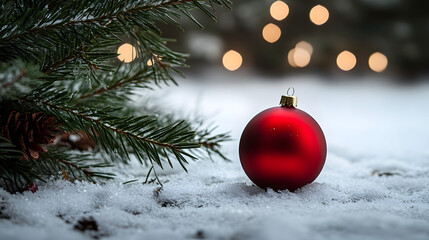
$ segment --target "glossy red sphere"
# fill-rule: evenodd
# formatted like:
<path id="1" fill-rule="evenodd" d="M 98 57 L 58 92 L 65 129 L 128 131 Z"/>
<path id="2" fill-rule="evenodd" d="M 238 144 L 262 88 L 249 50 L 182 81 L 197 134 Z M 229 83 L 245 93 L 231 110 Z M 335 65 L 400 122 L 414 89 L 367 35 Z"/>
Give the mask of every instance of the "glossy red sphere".
<path id="1" fill-rule="evenodd" d="M 287 189 L 293 191 L 315 180 L 324 166 L 327 150 L 325 137 L 318 123 L 308 114 L 303 111 L 296 108 L 275 107 L 266 110 L 258 114 L 248 123 L 243 132 L 240 140 L 239 153 L 242 166 L 248 177 L 258 186 L 265 189 L 270 188 L 277 190 L 283 190 Z"/>

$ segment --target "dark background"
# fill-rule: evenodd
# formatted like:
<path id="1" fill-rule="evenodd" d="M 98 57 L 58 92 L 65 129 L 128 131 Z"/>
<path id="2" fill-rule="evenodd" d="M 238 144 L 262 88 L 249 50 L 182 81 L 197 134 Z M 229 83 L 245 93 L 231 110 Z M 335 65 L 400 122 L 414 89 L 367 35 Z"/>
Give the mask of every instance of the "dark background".
<path id="1" fill-rule="evenodd" d="M 270 17 L 270 6 L 275 1 L 255 0 L 234 0 L 232 10 L 225 8 L 217 8 L 218 22 L 214 22 L 199 12 L 195 12 L 196 17 L 206 28 L 202 30 L 190 20 L 184 17 L 181 21 L 185 24 L 185 33 L 178 29 L 160 25 L 164 36 L 177 38 L 177 42 L 168 44 L 172 49 L 190 53 L 188 62 L 192 67 L 188 71 L 200 71 L 206 67 L 222 67 L 222 56 L 226 51 L 233 49 L 239 52 L 243 58 L 243 65 L 236 71 L 251 70 L 262 74 L 276 76 L 297 73 L 304 73 L 360 75 L 375 74 L 386 76 L 403 81 L 412 81 L 428 74 L 429 52 L 429 2 L 421 0 L 325 0 L 318 1 L 310 0 L 283 0 L 289 7 L 289 14 L 284 20 L 278 21 Z M 309 42 L 313 47 L 313 52 L 310 63 L 304 68 L 295 68 L 290 66 L 287 61 L 287 53 L 294 47 L 296 43 L 303 40 Z M 344 50 L 350 51 L 357 57 L 357 65 L 351 70 L 345 73 L 336 66 L 336 56 Z M 374 52 L 382 52 L 388 59 L 388 67 L 381 73 L 375 73 L 368 67 L 368 58 Z M 311 8 L 320 4 L 329 9 L 329 20 L 324 24 L 319 26 L 312 23 L 309 18 Z M 261 33 L 264 26 L 269 23 L 273 23 L 281 28 L 282 34 L 279 40 L 272 44 L 265 41 Z"/>

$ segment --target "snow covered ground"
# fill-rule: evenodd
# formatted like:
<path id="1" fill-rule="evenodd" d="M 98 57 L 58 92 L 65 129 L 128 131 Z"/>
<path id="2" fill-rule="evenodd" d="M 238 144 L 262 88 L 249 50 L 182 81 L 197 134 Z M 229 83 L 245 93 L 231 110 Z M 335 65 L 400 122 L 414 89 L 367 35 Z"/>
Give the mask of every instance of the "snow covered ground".
<path id="1" fill-rule="evenodd" d="M 180 81 L 180 87 L 165 88 L 152 94 L 161 98 L 167 108 L 191 114 L 196 111 L 218 123 L 220 132 L 230 130 L 234 140 L 226 145 L 224 149 L 233 162 L 203 160 L 191 163 L 188 175 L 179 168 L 159 173 L 164 186 L 161 190 L 155 183 L 144 185 L 140 183 L 122 184 L 126 180 L 137 178 L 142 182 L 147 170 L 136 165 L 121 170 L 119 179 L 100 185 L 89 184 L 85 182 L 73 184 L 65 181 L 52 181 L 39 187 L 39 192 L 12 195 L 0 189 L 0 239 L 201 239 L 429 239 L 429 107 L 429 83 L 402 86 L 393 84 L 387 80 L 368 77 L 353 80 L 337 78 L 329 81 L 320 76 L 288 77 L 263 82 L 260 76 L 209 72 L 203 75 L 196 75 Z M 294 86 L 298 100 L 298 107 L 313 116 L 324 130 L 328 145 L 328 155 L 324 169 L 316 181 L 293 193 L 287 191 L 279 193 L 262 190 L 252 184 L 241 169 L 238 156 L 238 142 L 241 132 L 249 120 L 260 111 L 278 105 L 279 99 L 289 86 Z"/>

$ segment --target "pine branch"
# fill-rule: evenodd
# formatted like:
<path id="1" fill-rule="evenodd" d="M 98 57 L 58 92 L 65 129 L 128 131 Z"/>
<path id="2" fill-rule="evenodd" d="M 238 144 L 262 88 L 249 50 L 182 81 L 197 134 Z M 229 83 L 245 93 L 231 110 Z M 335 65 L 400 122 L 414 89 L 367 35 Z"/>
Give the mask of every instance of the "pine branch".
<path id="1" fill-rule="evenodd" d="M 154 166 L 158 165 L 162 168 L 166 162 L 172 167 L 171 158 L 175 158 L 186 172 L 185 164 L 196 156 L 218 155 L 225 159 L 220 150 L 220 144 L 230 138 L 225 134 L 215 134 L 201 126 L 194 126 L 176 118 L 167 118 L 163 115 L 158 116 L 156 111 L 149 112 L 142 116 L 134 117 L 139 112 L 127 106 L 135 88 L 151 88 L 151 84 L 176 83 L 173 76 L 182 74 L 177 68 L 186 66 L 185 61 L 186 55 L 171 50 L 165 45 L 172 40 L 161 37 L 161 32 L 156 23 L 170 24 L 180 28 L 179 18 L 184 14 L 201 27 L 198 21 L 191 15 L 191 10 L 198 8 L 211 18 L 215 19 L 213 3 L 230 7 L 230 0 L 169 0 L 165 1 L 151 0 L 138 1 L 126 0 L 75 0 L 58 2 L 49 0 L 29 0 L 21 1 L 5 0 L 0 3 L 0 62 L 0 66 L 7 82 L 1 84 L 1 108 L 11 112 L 23 112 L 29 116 L 43 112 L 44 117 L 54 117 L 64 131 L 75 132 L 83 131 L 97 145 L 96 149 L 109 162 L 128 162 L 131 155 L 135 155 L 139 161 L 149 167 L 159 182 Z M 18 189 L 24 184 L 47 175 L 62 176 L 67 179 L 111 178 L 111 174 L 96 169 L 110 166 L 88 155 L 67 151 L 57 145 L 49 147 L 48 152 L 40 152 L 38 161 L 21 159 L 22 153 L 16 152 L 15 139 L 13 145 L 0 138 L 0 178 L 7 189 Z M 114 51 L 125 40 L 137 48 L 137 59 L 131 64 L 118 65 L 117 55 Z M 11 123 L 0 120 L 0 126 L 7 131 L 15 126 L 17 130 L 20 123 L 30 120 L 26 118 Z M 25 126 L 20 136 L 32 138 L 33 134 Z M 152 67 L 146 65 L 147 59 L 153 59 Z M 48 150 L 39 141 L 39 150 Z M 17 85 L 9 90 L 3 89 Z M 27 74 L 20 69 L 27 69 Z"/>
<path id="2" fill-rule="evenodd" d="M 60 121 L 64 123 L 67 130 L 76 132 L 81 129 L 107 153 L 112 156 L 118 153 L 120 157 L 125 163 L 129 157 L 130 147 L 141 163 L 146 162 L 148 159 L 151 164 L 156 163 L 162 168 L 162 157 L 165 157 L 159 149 L 165 149 L 174 155 L 181 165 L 187 162 L 185 156 L 195 160 L 195 157 L 183 150 L 190 149 L 201 147 L 198 143 L 192 141 L 195 133 L 182 121 L 159 128 L 156 123 L 157 119 L 149 116 L 133 117 L 117 117 L 111 114 L 116 109 L 76 109 L 68 108 L 44 101 L 37 101 L 29 99 L 22 100 L 36 104 L 42 104 L 46 109 L 46 111 L 52 114 Z"/>
<path id="3" fill-rule="evenodd" d="M 61 173 L 68 181 L 79 180 L 85 179 L 94 182 L 94 178 L 111 179 L 116 175 L 111 173 L 101 172 L 98 169 L 113 167 L 113 165 L 104 163 L 97 163 L 97 159 L 89 154 L 79 154 L 71 152 L 66 149 L 62 148 L 57 148 L 55 149 L 51 147 L 48 152 L 42 154 L 40 159 L 37 161 L 32 161 L 33 168 L 38 170 L 41 173 L 45 175 L 54 175 L 61 176 L 57 173 Z"/>
<path id="4" fill-rule="evenodd" d="M 17 150 L 16 146 L 11 143 L 8 139 L 2 136 L 0 136 L 0 162 L 8 160 L 14 160 L 22 156 L 22 152 L 18 150 Z"/>
<path id="5" fill-rule="evenodd" d="M 78 59 L 77 58 L 81 55 L 73 53 L 52 64 L 53 65 L 45 66 L 42 70 L 42 72 L 46 74 L 50 74 L 50 73 L 66 63 L 72 60 Z"/>
<path id="6" fill-rule="evenodd" d="M 77 164 L 70 162 L 70 161 L 59 158 L 52 157 L 51 159 L 52 159 L 59 162 L 63 163 L 64 165 L 72 167 L 79 170 L 80 172 L 81 170 L 86 177 L 90 177 L 94 176 L 94 173 L 87 168 L 84 168 L 80 166 Z M 69 179 L 70 181 L 70 178 Z"/>
<path id="7" fill-rule="evenodd" d="M 160 8 L 173 6 L 191 2 L 197 2 L 194 0 L 170 0 L 172 1 L 165 2 L 157 5 L 151 6 L 147 6 L 131 8 L 127 10 L 120 12 L 116 14 L 108 14 L 97 17 L 90 19 L 71 21 L 64 23 L 61 22 L 59 23 L 48 25 L 41 27 L 32 28 L 26 32 L 20 34 L 12 35 L 2 40 L 6 41 L 10 41 L 17 38 L 22 38 L 28 35 L 33 35 L 45 30 L 49 30 L 63 27 L 69 25 L 89 24 L 100 23 L 107 22 L 105 21 L 116 19 L 122 16 L 126 16 L 133 13 L 137 12 L 154 10 Z"/>
<path id="8" fill-rule="evenodd" d="M 78 59 L 82 59 L 88 66 L 89 70 L 96 70 L 100 68 L 95 64 L 91 62 L 88 58 L 83 55 L 84 49 L 83 45 L 82 48 L 77 49 L 69 55 L 66 56 L 56 62 L 44 67 L 42 70 L 43 73 L 48 74 L 62 66 L 68 62 L 74 60 Z"/>
<path id="9" fill-rule="evenodd" d="M 79 101 L 80 100 L 96 96 L 112 90 L 119 89 L 123 87 L 125 85 L 137 83 L 141 83 L 142 81 L 139 77 L 141 74 L 141 72 L 136 72 L 136 73 L 129 77 L 125 79 L 121 80 L 110 86 L 106 88 L 100 88 L 91 93 L 88 93 L 83 95 L 79 97 Z M 149 80 L 149 78 L 145 78 L 143 81 L 148 80 Z"/>
<path id="10" fill-rule="evenodd" d="M 22 152 L 18 150 L 16 146 L 12 144 L 9 140 L 1 136 L 0 137 L 0 177 L 3 181 L 3 183 L 0 182 L 0 186 L 5 187 L 8 191 L 15 192 L 21 190 L 24 185 L 31 182 L 35 179 L 41 179 L 39 175 L 32 169 L 28 161 L 17 160 L 22 158 Z"/>
<path id="11" fill-rule="evenodd" d="M 151 52 L 151 46 L 161 47 L 159 40 L 151 41 L 154 36 L 151 32 L 160 36 L 161 32 L 153 22 L 158 21 L 181 26 L 170 16 L 181 17 L 173 9 L 187 11 L 197 7 L 215 20 L 214 13 L 198 0 L 167 1 L 157 5 L 158 1 L 130 2 L 123 0 L 115 0 L 115 4 L 111 4 L 101 1 L 78 0 L 67 2 L 67 4 L 53 4 L 47 1 L 35 2 L 30 1 L 28 5 L 35 8 L 32 12 L 25 8 L 25 3 L 16 3 L 15 7 L 21 9 L 17 11 L 7 8 L 1 16 L 5 18 L 3 31 L 0 31 L 0 48 L 4 52 L 3 56 L 7 59 L 19 56 L 25 59 L 38 62 L 48 53 L 52 58 L 59 56 L 56 62 L 52 62 L 57 69 L 58 65 L 77 58 L 76 54 L 72 52 L 64 55 L 63 50 L 68 48 L 77 49 L 82 45 L 93 46 L 99 44 L 93 39 L 103 38 L 117 41 L 111 44 L 117 44 L 121 41 L 118 35 L 125 35 L 139 43 L 139 53 Z M 209 3 L 226 4 L 230 5 L 228 1 L 209 0 Z M 144 31 L 147 37 L 140 37 L 137 31 Z M 24 25 L 15 28 L 9 22 Z M 48 65 L 43 65 L 42 69 L 50 72 Z M 27 27 L 31 22 L 36 26 Z M 57 48 L 52 48 L 54 43 Z M 43 19 L 37 21 L 38 17 Z M 75 6 L 79 6 L 78 11 Z"/>
<path id="12" fill-rule="evenodd" d="M 145 142 L 154 144 L 162 147 L 166 147 L 182 153 L 182 151 L 174 146 L 174 145 L 157 141 L 150 139 L 131 133 L 127 131 L 110 125 L 97 118 L 94 118 L 88 115 L 82 114 L 74 110 L 60 106 L 55 105 L 45 101 L 41 101 L 42 104 L 54 109 L 67 112 L 77 117 L 89 121 L 87 122 L 92 122 L 93 124 L 100 125 L 107 129 L 111 130 L 111 131 L 121 135 L 124 135 L 129 137 L 138 139 Z"/>
<path id="13" fill-rule="evenodd" d="M 205 128 L 201 128 L 203 124 L 203 122 L 200 123 L 200 128 L 204 130 L 198 131 L 197 130 L 196 136 L 196 140 L 202 147 L 206 154 L 208 154 L 209 158 L 213 160 L 212 158 L 212 154 L 215 154 L 219 156 L 224 160 L 226 161 L 230 161 L 226 156 L 222 154 L 220 150 L 221 148 L 221 144 L 225 142 L 230 141 L 231 139 L 230 135 L 227 133 L 216 134 L 212 133 L 216 130 L 217 127 L 209 128 L 210 127 Z M 193 151 L 198 151 L 198 149 L 197 149 Z"/>

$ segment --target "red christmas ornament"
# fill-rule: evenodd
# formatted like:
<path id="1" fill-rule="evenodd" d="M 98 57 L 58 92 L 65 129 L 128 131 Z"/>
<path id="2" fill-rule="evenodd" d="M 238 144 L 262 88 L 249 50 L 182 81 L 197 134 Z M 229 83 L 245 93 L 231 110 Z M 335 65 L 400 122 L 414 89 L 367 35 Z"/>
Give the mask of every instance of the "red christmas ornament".
<path id="1" fill-rule="evenodd" d="M 282 96 L 280 103 L 282 107 L 274 107 L 261 112 L 257 115 L 248 123 L 243 132 L 240 140 L 239 153 L 242 166 L 248 177 L 258 186 L 265 189 L 270 187 L 274 190 L 283 190 L 287 189 L 293 191 L 315 180 L 324 166 L 327 150 L 325 137 L 318 123 L 308 114 L 303 111 L 296 108 L 296 97 L 292 96 Z"/>

